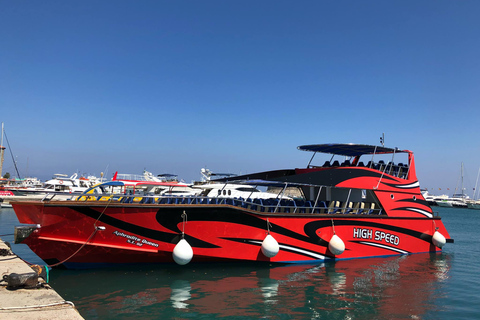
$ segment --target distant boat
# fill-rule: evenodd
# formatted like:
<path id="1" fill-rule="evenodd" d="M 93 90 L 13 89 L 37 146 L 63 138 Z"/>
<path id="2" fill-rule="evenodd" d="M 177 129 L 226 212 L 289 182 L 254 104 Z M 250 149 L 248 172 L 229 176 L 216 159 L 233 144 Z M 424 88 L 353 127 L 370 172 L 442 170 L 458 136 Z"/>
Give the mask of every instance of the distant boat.
<path id="1" fill-rule="evenodd" d="M 116 172 L 115 173 L 111 181 L 123 182 L 127 186 L 138 188 L 139 185 L 149 185 L 148 192 L 146 193 L 156 196 L 164 195 L 175 196 L 193 196 L 199 194 L 200 190 L 191 188 L 189 185 L 179 182 L 175 175 L 169 174 L 163 174 L 156 177 L 151 173 L 147 171 L 144 171 L 143 175 L 133 174 L 124 174 Z"/>
<path id="2" fill-rule="evenodd" d="M 480 210 L 480 200 L 473 200 L 475 201 L 467 202 L 467 206 L 469 209 L 473 209 Z"/>
<path id="3" fill-rule="evenodd" d="M 284 195 L 284 192 L 278 192 L 276 193 L 265 191 L 258 189 L 258 185 L 251 185 L 236 183 L 234 181 L 218 183 L 216 180 L 229 179 L 233 179 L 238 175 L 230 173 L 214 173 L 210 170 L 206 168 L 202 168 L 200 172 L 202 177 L 201 182 L 195 183 L 191 188 L 202 189 L 200 196 L 211 197 L 237 198 L 254 199 L 274 199 L 278 198 L 291 200 L 292 198 Z M 215 180 L 211 179 L 215 177 Z"/>
<path id="4" fill-rule="evenodd" d="M 62 174 L 54 174 L 54 177 L 43 184 L 39 186 L 37 182 L 33 185 L 27 187 L 14 185 L 12 186 L 5 186 L 4 190 L 10 192 L 7 194 L 0 194 L 0 198 L 2 201 L 3 205 L 8 204 L 12 201 L 17 200 L 27 201 L 32 200 L 40 200 L 46 197 L 50 199 L 55 198 L 55 200 L 66 200 L 82 193 L 92 186 L 101 182 L 101 180 L 94 176 L 82 177 L 78 177 L 78 173 L 74 173 L 72 176 L 68 177 L 68 175 Z"/>
<path id="5" fill-rule="evenodd" d="M 429 194 L 427 190 L 425 189 L 426 190 L 422 190 L 422 194 L 430 206 L 436 206 L 438 201 L 441 201 L 449 198 L 448 195 L 442 194 L 444 195 L 433 195 Z"/>
<path id="6" fill-rule="evenodd" d="M 466 208 L 467 206 L 467 201 L 469 197 L 463 194 L 454 194 L 453 196 L 448 198 L 436 200 L 436 204 L 439 206 L 444 207 L 455 207 Z"/>
<path id="7" fill-rule="evenodd" d="M 476 196 L 477 187 L 480 174 L 480 167 L 479 169 L 476 181 L 473 198 L 472 200 L 467 201 L 467 206 L 469 209 L 473 209 L 480 210 L 480 201 Z"/>
<path id="8" fill-rule="evenodd" d="M 452 197 L 441 199 L 440 199 L 435 203 L 439 206 L 444 207 L 454 207 L 467 208 L 467 203 L 470 199 L 468 195 L 466 195 L 464 191 L 465 191 L 463 180 L 464 180 L 463 171 L 463 161 L 461 164 L 461 193 L 457 193 L 456 194 L 458 185 L 455 189 L 455 192 Z"/>

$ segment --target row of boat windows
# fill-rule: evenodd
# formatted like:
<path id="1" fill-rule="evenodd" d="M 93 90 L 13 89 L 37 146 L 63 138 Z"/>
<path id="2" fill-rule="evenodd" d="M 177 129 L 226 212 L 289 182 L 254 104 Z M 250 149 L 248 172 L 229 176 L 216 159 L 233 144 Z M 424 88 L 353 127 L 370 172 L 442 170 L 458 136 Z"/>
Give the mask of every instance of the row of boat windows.
<path id="1" fill-rule="evenodd" d="M 362 161 L 358 162 L 357 167 L 363 167 L 370 168 L 381 171 L 391 175 L 400 177 L 405 179 L 407 175 L 408 171 L 408 165 L 401 163 L 396 164 L 390 161 L 387 165 L 382 159 L 378 162 L 369 161 L 366 165 Z M 327 160 L 322 167 L 348 167 L 352 166 L 350 160 L 346 160 L 340 164 L 341 163 L 336 160 L 331 163 Z"/>
<path id="2" fill-rule="evenodd" d="M 223 190 L 223 195 L 231 195 L 231 190 Z M 218 196 L 222 195 L 222 190 L 218 190 Z"/>
<path id="3" fill-rule="evenodd" d="M 45 187 L 45 189 L 49 190 L 60 191 L 70 191 L 71 187 L 78 187 L 78 186 L 73 183 L 74 184 L 63 184 L 63 181 L 62 181 L 57 184 L 47 184 Z M 83 188 L 86 188 L 91 187 L 85 181 L 81 180 L 79 182 L 79 187 Z"/>
<path id="4" fill-rule="evenodd" d="M 66 192 L 70 191 L 70 187 L 65 185 L 49 185 L 44 189 L 51 190 L 58 192 L 62 192 L 66 191 Z"/>

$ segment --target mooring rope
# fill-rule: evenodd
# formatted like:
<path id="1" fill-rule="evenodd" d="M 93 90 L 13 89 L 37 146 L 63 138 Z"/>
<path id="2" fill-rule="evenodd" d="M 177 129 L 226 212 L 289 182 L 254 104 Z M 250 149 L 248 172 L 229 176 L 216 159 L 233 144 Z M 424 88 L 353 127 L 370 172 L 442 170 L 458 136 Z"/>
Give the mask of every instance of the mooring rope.
<path id="1" fill-rule="evenodd" d="M 99 220 L 102 216 L 113 199 L 113 196 L 111 196 L 108 201 L 107 204 L 101 213 L 95 221 L 93 225 L 94 225 L 94 230 L 85 243 L 83 243 L 81 247 L 70 256 L 62 261 L 56 263 L 51 265 L 46 265 L 49 267 L 55 267 L 62 264 L 66 262 L 76 255 L 79 251 L 83 249 L 94 236 L 98 230 L 103 230 L 105 229 L 96 225 Z"/>
<path id="2" fill-rule="evenodd" d="M 74 303 L 70 301 L 66 301 L 65 299 L 65 301 L 54 303 L 39 305 L 24 306 L 14 307 L 0 307 L 0 311 L 18 310 L 29 309 L 42 308 L 56 306 L 67 304 L 73 307 L 75 307 Z"/>
<path id="3" fill-rule="evenodd" d="M 267 227 L 267 234 L 270 234 L 270 228 L 272 227 L 271 223 L 270 223 L 268 218 L 266 219 Z"/>
<path id="4" fill-rule="evenodd" d="M 181 216 L 183 220 L 182 225 L 182 239 L 184 239 L 185 231 L 185 225 L 187 222 L 187 215 L 185 211 L 184 210 Z"/>
<path id="5" fill-rule="evenodd" d="M 333 234 L 335 235 L 336 233 L 335 232 L 334 221 L 335 220 L 331 219 L 332 223 Z"/>

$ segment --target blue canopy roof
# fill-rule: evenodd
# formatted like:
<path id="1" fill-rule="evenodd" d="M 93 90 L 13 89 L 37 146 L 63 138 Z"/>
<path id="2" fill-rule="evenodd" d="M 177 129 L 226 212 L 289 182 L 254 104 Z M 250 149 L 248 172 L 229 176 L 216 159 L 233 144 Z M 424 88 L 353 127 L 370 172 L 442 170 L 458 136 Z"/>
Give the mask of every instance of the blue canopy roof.
<path id="1" fill-rule="evenodd" d="M 89 188 L 83 192 L 83 194 L 87 194 L 92 190 L 98 187 L 107 186 L 124 186 L 125 184 L 124 182 L 118 181 L 108 181 L 103 183 L 97 184 Z"/>
<path id="2" fill-rule="evenodd" d="M 366 154 L 380 154 L 397 152 L 407 152 L 396 148 L 390 148 L 379 146 L 368 145 L 348 143 L 349 144 L 326 144 L 304 145 L 298 147 L 299 150 L 305 151 L 325 153 L 346 156 L 360 156 Z"/>

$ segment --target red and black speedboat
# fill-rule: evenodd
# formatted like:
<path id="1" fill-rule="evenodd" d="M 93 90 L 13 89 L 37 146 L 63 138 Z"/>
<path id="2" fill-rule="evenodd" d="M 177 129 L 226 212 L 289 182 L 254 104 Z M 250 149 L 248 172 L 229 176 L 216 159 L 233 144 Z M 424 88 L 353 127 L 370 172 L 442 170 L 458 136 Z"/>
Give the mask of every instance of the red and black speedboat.
<path id="1" fill-rule="evenodd" d="M 415 170 L 414 156 L 411 151 L 377 146 L 349 144 L 300 145 L 299 150 L 315 152 L 306 168 L 270 171 L 228 178 L 215 182 L 267 185 L 280 191 L 278 198 L 260 199 L 191 196 L 179 197 L 163 196 L 126 192 L 119 181 L 109 182 L 89 191 L 89 195 L 70 201 L 33 201 L 12 203 L 20 223 L 31 225 L 17 228 L 17 240 L 25 243 L 49 265 L 61 265 L 72 268 L 95 267 L 112 264 L 156 263 L 221 262 L 258 261 L 284 263 L 307 263 L 330 259 L 348 259 L 440 251 L 445 242 L 453 242 L 439 217 L 432 210 L 421 194 Z M 312 165 L 316 153 L 328 154 L 328 160 L 320 165 Z M 108 187 L 121 189 L 121 195 L 106 193 Z M 282 199 L 283 194 L 288 194 L 288 199 Z"/>

